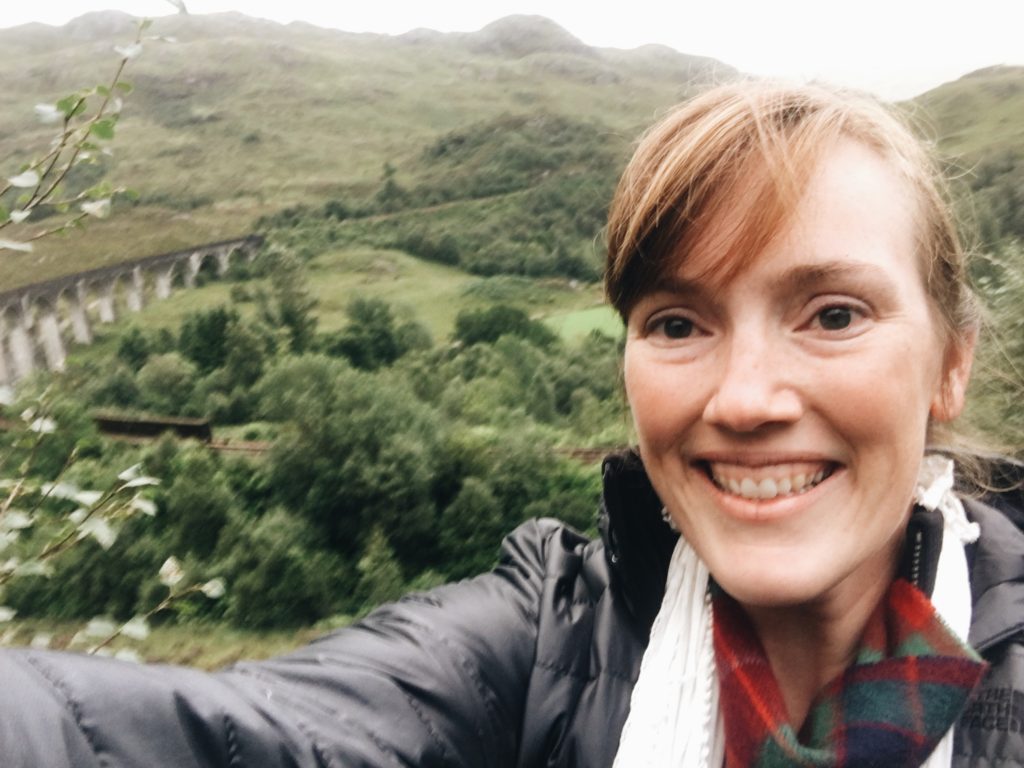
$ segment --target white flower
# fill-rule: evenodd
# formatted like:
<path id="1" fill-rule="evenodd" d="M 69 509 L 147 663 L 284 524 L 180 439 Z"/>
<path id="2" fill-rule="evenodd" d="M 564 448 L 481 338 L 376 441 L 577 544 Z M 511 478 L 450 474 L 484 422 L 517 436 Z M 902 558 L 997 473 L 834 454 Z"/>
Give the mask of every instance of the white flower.
<path id="1" fill-rule="evenodd" d="M 144 514 L 151 517 L 155 516 L 157 512 L 157 505 L 152 501 L 138 496 L 133 498 L 130 504 L 131 508 Z"/>
<path id="2" fill-rule="evenodd" d="M 143 50 L 143 46 L 138 43 L 133 43 L 126 46 L 115 46 L 114 50 L 125 59 L 133 59 L 139 56 Z"/>
<path id="3" fill-rule="evenodd" d="M 56 431 L 57 426 L 54 420 L 43 417 L 34 420 L 28 427 L 30 431 L 42 434 L 50 434 Z"/>
<path id="4" fill-rule="evenodd" d="M 49 648 L 52 641 L 52 634 L 48 633 L 39 633 L 34 636 L 30 642 L 30 646 L 31 648 L 40 650 Z"/>
<path id="5" fill-rule="evenodd" d="M 114 658 L 123 661 L 135 663 L 141 663 L 142 660 L 138 653 L 131 649 L 127 648 L 118 649 L 113 655 Z"/>
<path id="6" fill-rule="evenodd" d="M 116 632 L 117 628 L 113 621 L 104 617 L 97 617 L 90 620 L 87 625 L 82 631 L 86 637 L 105 639 Z"/>
<path id="7" fill-rule="evenodd" d="M 91 490 L 80 490 L 71 498 L 80 504 L 88 508 L 96 504 L 103 496 L 102 492 Z"/>
<path id="8" fill-rule="evenodd" d="M 4 606 L 0 606 L 0 622 L 7 622 L 13 619 L 16 614 L 16 610 L 9 607 Z"/>
<path id="9" fill-rule="evenodd" d="M 33 525 L 33 521 L 29 514 L 19 510 L 8 510 L 0 519 L 0 531 L 20 530 L 28 528 Z"/>
<path id="10" fill-rule="evenodd" d="M 117 476 L 119 480 L 126 481 L 132 480 L 140 475 L 142 468 L 142 463 L 137 463 L 120 472 Z"/>
<path id="11" fill-rule="evenodd" d="M 44 483 L 41 487 L 43 493 L 53 498 L 57 498 L 74 500 L 81 490 L 75 485 L 65 482 L 59 482 L 57 483 Z"/>
<path id="12" fill-rule="evenodd" d="M 211 599 L 217 599 L 223 596 L 226 590 L 224 580 L 221 578 L 215 578 L 202 585 L 201 590 L 204 595 Z"/>
<path id="13" fill-rule="evenodd" d="M 19 188 L 34 188 L 39 184 L 40 179 L 39 173 L 35 170 L 31 169 L 13 177 L 8 177 L 7 181 L 13 186 Z"/>
<path id="14" fill-rule="evenodd" d="M 27 210 L 19 210 L 10 212 L 9 216 L 11 221 L 16 224 L 20 223 L 24 221 L 31 215 L 31 211 Z"/>
<path id="15" fill-rule="evenodd" d="M 122 627 L 121 632 L 126 636 L 135 640 L 144 640 L 149 636 L 150 630 L 149 626 L 146 620 L 143 616 L 135 616 Z"/>
<path id="16" fill-rule="evenodd" d="M 175 557 L 171 556 L 164 562 L 159 571 L 159 578 L 162 584 L 168 587 L 173 587 L 183 580 L 185 573 L 180 563 Z"/>
<path id="17" fill-rule="evenodd" d="M 33 247 L 32 243 L 28 243 L 13 241 L 5 239 L 0 239 L 0 250 L 10 250 L 22 252 L 33 252 Z"/>
<path id="18" fill-rule="evenodd" d="M 109 524 L 106 520 L 96 517 L 91 517 L 83 522 L 80 526 L 79 531 L 79 537 L 83 538 L 87 536 L 93 537 L 103 549 L 109 549 L 115 542 L 117 538 L 117 533 Z"/>
<path id="19" fill-rule="evenodd" d="M 94 201 L 86 201 L 80 204 L 80 209 L 88 215 L 103 219 L 109 216 L 111 208 L 111 201 L 108 197 L 103 199 Z"/>
<path id="20" fill-rule="evenodd" d="M 59 121 L 63 118 L 63 114 L 55 105 L 39 103 L 35 105 L 34 110 L 39 120 L 44 124 L 51 124 Z"/>
<path id="21" fill-rule="evenodd" d="M 46 561 L 38 560 L 31 560 L 17 564 L 16 571 L 19 576 L 41 576 L 48 577 L 52 575 L 53 571 L 53 566 Z"/>

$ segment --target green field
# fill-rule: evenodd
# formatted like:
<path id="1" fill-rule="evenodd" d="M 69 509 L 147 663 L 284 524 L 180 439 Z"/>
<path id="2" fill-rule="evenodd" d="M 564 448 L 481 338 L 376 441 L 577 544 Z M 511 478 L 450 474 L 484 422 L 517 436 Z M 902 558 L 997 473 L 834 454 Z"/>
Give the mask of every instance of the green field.
<path id="1" fill-rule="evenodd" d="M 614 338 L 619 338 L 624 331 L 622 322 L 618 315 L 610 306 L 604 305 L 563 313 L 550 315 L 545 319 L 546 323 L 562 337 L 568 339 L 574 339 L 596 331 Z"/>

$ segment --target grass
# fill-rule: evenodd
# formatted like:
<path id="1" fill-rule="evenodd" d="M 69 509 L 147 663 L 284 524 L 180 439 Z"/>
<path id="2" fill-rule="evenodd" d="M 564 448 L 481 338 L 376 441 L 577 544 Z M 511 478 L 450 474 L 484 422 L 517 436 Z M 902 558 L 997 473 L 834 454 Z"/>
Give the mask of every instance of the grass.
<path id="1" fill-rule="evenodd" d="M 602 333 L 613 338 L 618 338 L 622 336 L 624 329 L 622 322 L 615 310 L 607 305 L 601 305 L 584 309 L 552 315 L 546 318 L 545 322 L 563 338 L 570 340 L 582 337 L 594 331 Z"/>
<path id="2" fill-rule="evenodd" d="M 259 632 L 234 629 L 215 625 L 172 625 L 155 627 L 145 640 L 137 641 L 126 638 L 118 638 L 110 646 L 111 651 L 130 650 L 146 662 L 184 665 L 207 670 L 217 669 L 242 660 L 264 659 L 285 653 L 307 643 L 325 633 L 324 629 L 308 628 Z M 28 646 L 37 638 L 49 637 L 46 647 L 59 650 L 86 648 L 86 644 L 72 644 L 72 638 L 84 627 L 85 622 L 56 622 L 37 620 L 17 620 L 6 625 L 1 644 L 9 646 Z"/>
<path id="3" fill-rule="evenodd" d="M 301 202 L 321 203 L 354 188 L 371 191 L 379 182 L 385 161 L 397 166 L 401 184 L 403 168 L 441 135 L 502 114 L 548 112 L 596 122 L 617 143 L 629 142 L 650 118 L 680 98 L 680 71 L 648 63 L 644 56 L 615 51 L 599 70 L 614 69 L 613 75 L 583 79 L 558 67 L 535 67 L 531 61 L 473 49 L 473 40 L 451 35 L 413 45 L 399 39 L 263 23 L 235 15 L 161 17 L 152 32 L 177 38 L 175 44 L 147 44 L 144 54 L 130 63 L 126 77 L 136 88 L 127 98 L 106 177 L 139 193 L 139 204 L 75 237 L 73 246 L 41 247 L 36 257 L 1 260 L 0 286 L 10 288 L 27 282 L 247 231 L 259 215 Z M 0 110 L 0 176 L 10 175 L 45 147 L 51 132 L 35 123 L 32 106 L 106 80 L 116 60 L 109 50 L 132 36 L 130 28 L 74 37 L 54 30 L 26 47 L 17 30 L 0 30 L 0 50 L 17 50 L 19 64 L 5 80 L 5 100 Z"/>
<path id="4" fill-rule="evenodd" d="M 391 304 L 399 316 L 412 318 L 426 325 L 436 343 L 449 337 L 457 314 L 462 309 L 478 308 L 499 301 L 525 308 L 533 317 L 551 322 L 568 340 L 584 334 L 593 327 L 617 334 L 610 315 L 594 305 L 602 300 L 599 287 L 562 279 L 536 280 L 506 276 L 482 278 L 451 267 L 424 261 L 399 251 L 354 247 L 330 250 L 313 259 L 308 268 L 308 287 L 317 301 L 318 330 L 325 331 L 337 330 L 346 324 L 345 306 L 355 297 L 381 298 Z M 176 332 L 187 314 L 232 302 L 232 287 L 242 286 L 251 294 L 267 285 L 261 280 L 241 282 L 213 280 L 195 289 L 177 288 L 167 300 L 152 300 L 138 313 L 123 312 L 113 325 L 94 325 L 95 341 L 90 347 L 75 347 L 70 350 L 71 361 L 111 359 L 122 331 L 132 324 L 146 330 L 168 329 Z M 256 303 L 249 301 L 233 304 L 244 316 L 256 313 Z M 575 313 L 582 313 L 579 319 L 571 319 Z"/>

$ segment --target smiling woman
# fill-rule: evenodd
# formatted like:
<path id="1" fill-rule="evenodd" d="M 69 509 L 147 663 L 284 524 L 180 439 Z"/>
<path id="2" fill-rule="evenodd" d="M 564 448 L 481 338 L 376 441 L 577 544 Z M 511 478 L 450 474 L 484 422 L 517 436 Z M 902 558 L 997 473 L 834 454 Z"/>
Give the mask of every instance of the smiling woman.
<path id="1" fill-rule="evenodd" d="M 0 751 L 5 766 L 173 765 L 178 766 L 681 766 L 687 768 L 927 766 L 931 768 L 1024 765 L 1024 716 L 1016 706 L 1024 681 L 1024 533 L 988 502 L 960 498 L 938 435 L 964 407 L 978 318 L 962 252 L 931 163 L 909 132 L 875 102 L 818 87 L 783 87 L 756 81 L 718 87 L 671 113 L 642 140 L 620 183 L 610 214 L 607 293 L 627 326 L 623 371 L 639 449 L 605 459 L 600 541 L 591 541 L 550 519 L 530 522 L 508 537 L 495 571 L 382 607 L 362 621 L 282 659 L 244 665 L 212 675 L 32 651 L 0 653 Z M 1018 494 L 986 500 L 1003 508 L 1021 504 Z"/>

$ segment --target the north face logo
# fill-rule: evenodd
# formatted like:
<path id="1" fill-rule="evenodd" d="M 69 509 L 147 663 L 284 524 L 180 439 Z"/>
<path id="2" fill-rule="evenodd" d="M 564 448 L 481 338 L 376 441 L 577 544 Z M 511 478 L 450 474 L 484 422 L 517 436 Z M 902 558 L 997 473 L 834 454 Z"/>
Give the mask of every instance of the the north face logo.
<path id="1" fill-rule="evenodd" d="M 972 729 L 993 730 L 1004 732 L 1024 733 L 1024 692 L 1008 687 L 982 689 L 963 714 L 960 724 L 962 728 Z"/>

